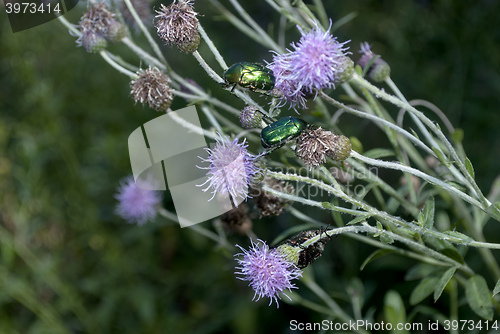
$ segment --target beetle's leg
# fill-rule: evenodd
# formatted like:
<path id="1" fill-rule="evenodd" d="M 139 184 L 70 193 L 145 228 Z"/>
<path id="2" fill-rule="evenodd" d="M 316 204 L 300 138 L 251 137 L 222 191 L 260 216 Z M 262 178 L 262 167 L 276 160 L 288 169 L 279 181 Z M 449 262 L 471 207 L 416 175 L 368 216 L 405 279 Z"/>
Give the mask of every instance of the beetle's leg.
<path id="1" fill-rule="evenodd" d="M 262 156 L 266 156 L 278 149 L 282 147 L 286 144 L 286 141 L 278 145 L 263 153 Z"/>

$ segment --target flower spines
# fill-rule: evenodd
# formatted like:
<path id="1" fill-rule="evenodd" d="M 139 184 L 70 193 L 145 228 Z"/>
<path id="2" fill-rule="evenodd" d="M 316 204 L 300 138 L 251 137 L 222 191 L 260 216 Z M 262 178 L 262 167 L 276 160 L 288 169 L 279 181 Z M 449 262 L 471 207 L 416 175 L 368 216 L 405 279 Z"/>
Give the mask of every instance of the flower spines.
<path id="1" fill-rule="evenodd" d="M 302 271 L 284 257 L 283 254 L 275 249 L 270 249 L 268 245 L 260 239 L 260 246 L 252 241 L 252 245 L 248 251 L 237 245 L 243 252 L 235 255 L 239 266 L 234 274 L 243 275 L 238 279 L 249 281 L 249 285 L 255 292 L 253 300 L 258 301 L 261 297 L 266 297 L 270 298 L 270 306 L 274 300 L 279 308 L 278 299 L 281 299 L 280 294 L 281 292 L 291 300 L 291 298 L 284 292 L 293 288 L 297 288 L 291 281 L 302 276 Z"/>
<path id="2" fill-rule="evenodd" d="M 161 5 L 161 10 L 157 11 L 155 27 L 156 27 L 158 36 L 168 45 L 176 45 L 181 52 L 193 52 L 197 50 L 200 40 L 200 36 L 198 32 L 198 21 L 197 17 L 198 13 L 194 11 L 191 0 L 180 0 L 177 2 L 174 0 L 173 3 L 168 6 Z"/>
<path id="3" fill-rule="evenodd" d="M 137 72 L 137 77 L 131 81 L 130 85 L 131 87 L 131 94 L 135 102 L 139 102 L 144 105 L 146 103 L 153 109 L 157 111 L 166 111 L 171 105 L 173 98 L 173 91 L 170 85 L 170 78 L 164 73 L 157 68 L 151 66 L 145 70 L 141 70 Z"/>
<path id="4" fill-rule="evenodd" d="M 248 197 L 248 190 L 253 178 L 262 172 L 260 168 L 256 163 L 257 156 L 252 155 L 247 152 L 247 145 L 245 141 L 238 143 L 238 139 L 234 139 L 232 142 L 226 137 L 222 137 L 217 143 L 213 149 L 205 148 L 209 155 L 207 159 L 201 157 L 202 161 L 211 163 L 209 167 L 198 167 L 209 170 L 207 174 L 208 178 L 206 182 L 199 186 L 208 185 L 203 191 L 212 190 L 213 198 L 217 193 L 225 197 L 230 197 L 237 208 L 238 205 L 237 198 L 244 200 Z"/>
<path id="5" fill-rule="evenodd" d="M 293 51 L 287 50 L 288 52 L 284 54 L 275 54 L 272 63 L 268 64 L 268 68 L 272 70 L 276 80 L 275 87 L 283 92 L 283 98 L 289 101 L 292 107 L 300 106 L 302 108 L 306 107 L 305 103 L 308 98 L 316 95 L 319 90 L 327 88 L 334 88 L 336 84 L 349 80 L 353 73 L 353 62 L 346 56 L 351 53 L 347 51 L 346 42 L 338 42 L 336 37 L 330 35 L 329 31 L 323 32 L 318 26 L 307 34 L 299 26 L 298 28 L 302 36 L 297 44 L 292 43 Z"/>
<path id="6" fill-rule="evenodd" d="M 123 180 L 122 181 L 115 197 L 118 201 L 118 204 L 115 212 L 130 223 L 135 223 L 141 225 L 155 217 L 158 207 L 161 203 L 162 197 L 161 193 L 151 190 L 146 190 L 154 188 L 152 181 L 146 180 L 138 180 L 137 184 L 132 177 L 130 177 Z"/>

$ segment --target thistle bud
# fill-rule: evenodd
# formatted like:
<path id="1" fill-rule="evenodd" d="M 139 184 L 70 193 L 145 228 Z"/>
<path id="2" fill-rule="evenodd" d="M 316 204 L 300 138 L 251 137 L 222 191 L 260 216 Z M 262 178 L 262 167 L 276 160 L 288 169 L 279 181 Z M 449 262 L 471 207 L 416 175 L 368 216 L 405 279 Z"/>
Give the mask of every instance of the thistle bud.
<path id="1" fill-rule="evenodd" d="M 263 190 L 262 187 L 251 186 L 251 190 L 250 195 L 260 212 L 260 219 L 264 216 L 277 216 L 281 214 L 289 203 L 289 200 L 283 199 Z M 267 186 L 277 191 L 282 192 L 288 194 L 293 194 L 295 191 L 294 187 L 290 184 L 283 181 L 278 181 L 274 179 L 269 177 L 265 177 L 262 184 Z"/>
<path id="2" fill-rule="evenodd" d="M 390 66 L 379 56 L 375 54 L 371 51 L 370 46 L 366 41 L 365 43 L 361 43 L 359 52 L 362 53 L 362 57 L 359 59 L 358 64 L 364 69 L 370 62 L 371 58 L 377 57 L 373 62 L 367 72 L 368 77 L 372 80 L 376 82 L 381 82 L 386 80 L 390 75 Z"/>
<path id="3" fill-rule="evenodd" d="M 276 250 L 281 253 L 286 260 L 294 264 L 301 269 L 306 267 L 312 263 L 321 256 L 325 248 L 326 243 L 331 239 L 327 234 L 323 237 L 320 236 L 325 230 L 311 230 L 309 231 L 304 231 L 293 237 L 287 240 L 277 247 Z M 312 238 L 318 239 L 316 241 Z"/>
<path id="4" fill-rule="evenodd" d="M 336 140 L 332 143 L 330 148 L 327 154 L 329 156 L 334 160 L 337 161 L 342 161 L 348 158 L 350 155 L 352 148 L 351 142 L 350 142 L 349 138 L 343 135 L 337 135 Z"/>
<path id="5" fill-rule="evenodd" d="M 87 52 L 92 53 L 97 53 L 106 48 L 107 44 L 107 42 L 103 35 L 100 34 L 100 33 L 89 30 L 88 31 L 84 31 L 81 37 L 81 45 Z"/>
<path id="6" fill-rule="evenodd" d="M 352 148 L 349 139 L 342 135 L 337 135 L 332 132 L 324 130 L 320 127 L 316 129 L 308 129 L 302 132 L 297 139 L 297 146 L 295 152 L 298 157 L 303 160 L 305 165 L 311 168 L 317 167 L 326 161 L 326 157 L 328 156 L 337 161 L 343 161 L 349 156 Z"/>
<path id="7" fill-rule="evenodd" d="M 122 24 L 114 19 L 110 21 L 110 22 L 107 33 L 105 37 L 112 43 L 116 43 L 120 41 L 125 37 L 126 37 L 127 31 L 126 27 Z"/>
<path id="8" fill-rule="evenodd" d="M 335 78 L 335 83 L 343 83 L 349 81 L 352 77 L 354 73 L 354 63 L 349 57 L 345 56 L 344 56 L 339 66 L 340 70 L 339 68 L 338 74 Z"/>
<path id="9" fill-rule="evenodd" d="M 174 0 L 173 3 L 168 6 L 161 5 L 161 10 L 157 12 L 156 18 L 158 19 L 155 25 L 159 38 L 168 45 L 176 45 L 180 51 L 187 52 L 192 52 L 196 51 L 200 41 L 200 37 L 198 31 L 198 19 L 195 17 L 199 14 L 194 11 L 191 0 L 179 0 L 176 4 L 176 0 Z"/>
<path id="10" fill-rule="evenodd" d="M 247 106 L 241 111 L 239 119 L 241 124 L 243 128 L 249 129 L 253 128 L 257 128 L 260 126 L 262 119 L 263 119 L 262 114 L 257 107 L 252 105 L 253 106 Z"/>
<path id="11" fill-rule="evenodd" d="M 148 103 L 149 107 L 157 111 L 165 111 L 170 107 L 173 98 L 172 89 L 170 86 L 170 78 L 156 67 L 150 67 L 145 70 L 141 70 L 137 72 L 137 77 L 131 81 L 131 93 L 136 103 L 139 102 L 142 104 Z"/>

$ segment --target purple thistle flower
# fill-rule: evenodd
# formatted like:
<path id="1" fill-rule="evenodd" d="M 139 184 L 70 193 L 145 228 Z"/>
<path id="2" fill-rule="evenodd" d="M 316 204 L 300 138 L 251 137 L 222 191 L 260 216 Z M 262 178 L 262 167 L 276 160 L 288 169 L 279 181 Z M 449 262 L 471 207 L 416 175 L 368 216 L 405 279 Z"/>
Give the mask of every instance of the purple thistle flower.
<path id="1" fill-rule="evenodd" d="M 293 107 L 298 106 L 305 108 L 305 101 L 307 97 L 316 94 L 321 89 L 334 87 L 336 83 L 345 81 L 345 77 L 344 72 L 350 70 L 349 62 L 353 62 L 346 55 L 351 53 L 347 51 L 348 47 L 345 47 L 346 42 L 341 43 L 327 31 L 323 33 L 319 27 L 317 27 L 306 34 L 298 25 L 298 28 L 302 35 L 298 44 L 292 43 L 294 50 L 284 54 L 275 54 L 273 61 L 268 66 L 273 72 L 276 80 L 275 87 L 283 92 L 283 97 L 287 99 Z"/>
<path id="2" fill-rule="evenodd" d="M 279 307 L 278 298 L 281 299 L 279 293 L 281 292 L 291 300 L 291 298 L 283 291 L 287 289 L 291 292 L 291 288 L 297 288 L 291 281 L 302 276 L 302 271 L 292 263 L 286 260 L 280 252 L 275 249 L 270 249 L 268 245 L 260 239 L 259 241 L 263 244 L 260 248 L 254 241 L 248 251 L 237 245 L 237 247 L 241 249 L 243 253 L 236 254 L 235 257 L 243 257 L 236 259 L 239 265 L 238 270 L 235 274 L 244 276 L 237 279 L 250 281 L 249 286 L 251 286 L 255 292 L 254 296 L 252 300 L 258 301 L 261 297 L 266 297 L 270 298 L 270 306 L 275 299 L 278 308 Z"/>
<path id="3" fill-rule="evenodd" d="M 238 207 L 237 198 L 246 199 L 248 196 L 248 189 L 253 177 L 261 173 L 261 169 L 255 165 L 255 161 L 258 156 L 251 155 L 247 151 L 248 145 L 245 144 L 246 138 L 242 143 L 238 143 L 238 139 L 235 139 L 231 142 L 228 137 L 222 137 L 216 144 L 213 149 L 205 148 L 209 155 L 207 159 L 199 157 L 202 161 L 211 163 L 209 167 L 197 167 L 201 169 L 208 169 L 208 180 L 199 186 L 209 183 L 208 187 L 202 190 L 206 192 L 208 189 L 212 189 L 213 196 L 210 200 L 214 198 L 217 193 L 226 198 L 230 196 L 235 206 Z"/>
<path id="4" fill-rule="evenodd" d="M 146 181 L 138 180 L 137 184 L 132 177 L 128 177 L 121 181 L 115 198 L 119 201 L 116 208 L 116 213 L 130 223 L 137 223 L 138 225 L 142 225 L 146 222 L 154 218 L 157 212 L 157 207 L 162 200 L 162 194 L 156 191 L 143 189 L 144 188 L 153 188 L 151 181 Z"/>

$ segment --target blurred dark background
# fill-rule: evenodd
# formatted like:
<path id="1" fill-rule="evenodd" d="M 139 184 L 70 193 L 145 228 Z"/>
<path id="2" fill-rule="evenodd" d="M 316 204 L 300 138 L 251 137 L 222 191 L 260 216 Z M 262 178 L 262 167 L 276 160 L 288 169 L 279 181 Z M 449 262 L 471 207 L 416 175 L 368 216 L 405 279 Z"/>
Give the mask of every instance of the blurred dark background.
<path id="1" fill-rule="evenodd" d="M 161 217 L 142 227 L 129 225 L 114 214 L 116 188 L 120 179 L 130 174 L 127 141 L 129 134 L 141 124 L 158 116 L 154 111 L 135 104 L 129 95 L 128 78 L 108 66 L 100 56 L 88 54 L 75 46 L 75 40 L 57 20 L 13 35 L 3 7 L 0 16 L 0 333 L 63 333 L 62 325 L 74 333 L 285 333 L 290 319 L 321 322 L 326 316 L 282 303 L 279 309 L 267 306 L 267 301 L 251 302 L 252 290 L 233 276 L 234 262 L 231 255 L 216 248 L 212 242 Z M 430 101 L 443 110 L 454 125 L 465 131 L 464 148 L 475 167 L 477 183 L 486 194 L 499 171 L 500 137 L 498 133 L 500 96 L 500 25 L 497 17 L 500 12 L 500 2 L 492 0 L 474 1 L 325 1 L 326 12 L 334 22 L 353 12 L 357 16 L 334 32 L 341 41 L 349 40 L 355 60 L 360 42 L 367 41 L 391 66 L 392 78 L 408 99 L 418 98 Z M 327 246 L 324 256 L 312 266 L 317 280 L 324 289 L 342 302 L 349 287 L 359 287 L 359 279 L 363 283 L 367 306 L 362 311 L 381 317 L 384 293 L 391 288 L 397 290 L 405 301 L 416 283 L 404 281 L 405 272 L 417 262 L 395 256 L 370 264 L 361 272 L 358 265 L 375 249 L 345 237 L 340 237 Z M 199 20 L 228 62 L 271 60 L 270 52 L 233 28 L 219 16 L 209 2 L 198 0 L 195 9 L 204 15 Z M 192 56 L 180 53 L 175 48 L 164 48 L 164 54 L 177 72 L 194 79 L 202 86 L 237 106 L 242 104 L 235 98 L 226 98 L 224 92 L 200 70 Z M 289 214 L 279 218 L 253 221 L 258 234 L 271 240 L 291 223 Z M 278 16 L 262 1 L 244 2 L 245 7 L 263 27 L 278 23 Z M 122 45 L 114 45 L 108 48 L 138 66 L 138 60 Z M 386 143 L 369 131 L 359 137 L 369 148 Z M 429 297 L 424 303 L 447 315 L 447 299 L 443 298 L 435 305 Z M 82 3 L 65 17 L 76 24 L 86 7 Z M 299 283 L 301 295 L 321 303 L 303 285 Z M 230 236 L 230 243 L 248 244 L 245 237 Z M 172 108 L 177 109 L 186 105 L 182 99 L 176 99 Z M 203 44 L 199 51 L 215 64 Z M 465 305 L 461 310 L 470 318 L 474 316 Z M 287 44 L 297 38 L 297 33 L 289 33 Z M 171 208 L 168 192 L 164 203 Z"/>

